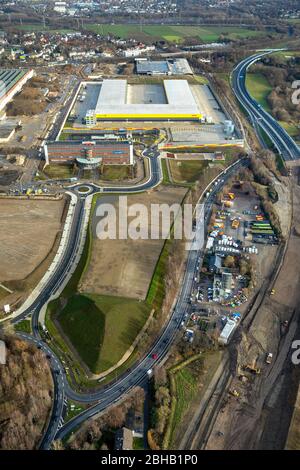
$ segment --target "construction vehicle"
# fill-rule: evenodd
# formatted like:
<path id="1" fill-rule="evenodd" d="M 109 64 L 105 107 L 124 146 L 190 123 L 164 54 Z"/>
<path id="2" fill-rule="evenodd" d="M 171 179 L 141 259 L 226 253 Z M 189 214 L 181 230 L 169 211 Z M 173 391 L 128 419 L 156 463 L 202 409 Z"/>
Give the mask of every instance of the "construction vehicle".
<path id="1" fill-rule="evenodd" d="M 237 229 L 239 227 L 240 223 L 241 222 L 237 219 L 234 219 L 232 222 L 231 226 L 233 229 Z"/>
<path id="2" fill-rule="evenodd" d="M 225 207 L 230 207 L 228 208 L 232 207 L 233 203 L 233 201 L 229 200 L 222 200 L 222 204 L 223 203 Z"/>
<path id="3" fill-rule="evenodd" d="M 229 191 L 228 196 L 231 200 L 234 200 L 235 198 L 235 194 L 231 192 L 230 193 Z"/>
<path id="4" fill-rule="evenodd" d="M 266 363 L 269 364 L 271 363 L 273 358 L 273 354 L 272 353 L 268 353 L 267 357 L 266 358 Z"/>
<path id="5" fill-rule="evenodd" d="M 233 396 L 238 398 L 240 395 L 240 393 L 235 389 L 230 389 L 229 392 L 229 394 Z"/>
<path id="6" fill-rule="evenodd" d="M 251 364 L 248 364 L 244 366 L 244 370 L 251 372 L 252 374 L 259 375 L 261 371 L 261 370 L 254 365 L 255 364 L 249 365 Z"/>

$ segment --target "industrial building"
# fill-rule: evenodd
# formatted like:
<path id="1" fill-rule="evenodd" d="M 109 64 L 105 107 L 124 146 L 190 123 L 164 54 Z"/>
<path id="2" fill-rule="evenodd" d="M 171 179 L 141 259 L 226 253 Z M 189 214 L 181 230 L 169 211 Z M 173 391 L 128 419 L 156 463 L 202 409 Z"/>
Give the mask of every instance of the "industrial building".
<path id="1" fill-rule="evenodd" d="M 236 328 L 238 323 L 236 319 L 232 318 L 234 319 L 227 319 L 226 323 L 218 339 L 218 342 L 222 345 L 227 345 L 231 337 L 231 336 Z"/>
<path id="2" fill-rule="evenodd" d="M 187 59 L 181 58 L 169 59 L 165 60 L 153 61 L 149 59 L 141 58 L 135 60 L 136 64 L 136 70 L 137 74 L 142 75 L 192 75 L 193 73 Z"/>
<path id="3" fill-rule="evenodd" d="M 133 146 L 131 142 L 127 141 L 118 142 L 110 141 L 85 141 L 81 142 L 73 141 L 57 141 L 53 142 L 49 142 L 44 145 L 44 149 L 45 159 L 47 164 L 56 163 L 77 163 L 80 168 L 95 168 L 102 164 L 133 164 Z"/>
<path id="4" fill-rule="evenodd" d="M 2 121 L 0 121 L 0 143 L 5 143 L 9 142 L 9 141 L 15 133 L 17 126 L 20 125 L 20 121 L 16 119 L 6 119 Z"/>
<path id="5" fill-rule="evenodd" d="M 125 79 L 110 79 L 102 81 L 95 109 L 89 110 L 86 114 L 85 120 L 87 125 L 95 125 L 97 121 L 118 120 L 124 121 L 139 120 L 143 121 L 148 120 L 194 120 L 199 121 L 202 116 L 190 87 L 186 80 L 164 80 L 161 84 L 151 85 L 129 85 Z"/>
<path id="6" fill-rule="evenodd" d="M 8 69 L 0 69 L 0 111 L 4 109 L 7 104 L 11 101 L 15 94 L 19 93 L 24 85 L 33 75 L 33 70 L 25 71 L 26 70 Z"/>

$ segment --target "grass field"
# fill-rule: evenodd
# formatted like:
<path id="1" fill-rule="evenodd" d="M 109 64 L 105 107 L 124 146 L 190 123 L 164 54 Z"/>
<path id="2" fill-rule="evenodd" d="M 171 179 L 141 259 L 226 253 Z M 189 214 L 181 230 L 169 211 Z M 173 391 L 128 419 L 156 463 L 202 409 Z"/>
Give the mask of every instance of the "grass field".
<path id="1" fill-rule="evenodd" d="M 205 42 L 213 42 L 218 40 L 221 35 L 225 35 L 227 38 L 234 39 L 258 36 L 264 34 L 263 32 L 254 30 L 248 28 L 225 26 L 206 26 L 174 25 L 144 25 L 142 26 L 134 24 L 116 24 L 112 25 L 104 24 L 92 24 L 86 26 L 86 28 L 98 34 L 106 35 L 109 34 L 123 38 L 134 38 L 145 41 L 162 40 L 179 43 L 187 38 L 194 37 Z"/>
<path id="2" fill-rule="evenodd" d="M 208 165 L 208 161 L 201 161 L 197 160 L 193 161 L 185 161 L 169 160 L 170 169 L 173 180 L 177 183 L 194 183 L 198 179 L 200 175 L 203 171 Z"/>
<path id="3" fill-rule="evenodd" d="M 44 169 L 44 173 L 49 179 L 53 179 L 70 178 L 75 175 L 74 174 L 74 169 L 73 165 L 55 164 L 51 164 Z"/>
<path id="4" fill-rule="evenodd" d="M 101 179 L 107 180 L 109 181 L 122 180 L 126 179 L 130 177 L 130 167 L 126 165 L 106 165 L 103 170 L 103 174 L 101 175 Z"/>
<path id="5" fill-rule="evenodd" d="M 149 316 L 151 308 L 145 303 L 130 299 L 124 298 L 100 295 L 90 295 L 75 295 L 69 299 L 68 303 L 58 316 L 58 320 L 64 332 L 70 340 L 82 359 L 93 373 L 99 373 L 116 364 L 131 345 Z"/>
<path id="6" fill-rule="evenodd" d="M 272 88 L 268 81 L 262 74 L 258 73 L 248 73 L 246 79 L 246 85 L 249 92 L 263 107 L 267 112 L 271 113 L 270 107 L 267 101 L 267 97 L 272 90 Z M 300 131 L 296 124 L 291 122 L 278 121 L 281 126 L 287 131 L 290 136 L 295 138 L 300 135 Z"/>
<path id="7" fill-rule="evenodd" d="M 176 392 L 176 397 L 177 401 L 174 415 L 173 426 L 175 430 L 180 423 L 184 414 L 185 414 L 188 409 L 191 402 L 195 397 L 199 388 L 199 385 L 197 381 L 197 377 L 186 367 L 177 372 L 175 376 Z"/>
<path id="8" fill-rule="evenodd" d="M 176 405 L 171 425 L 171 448 L 176 449 L 189 423 L 192 419 L 205 393 L 220 362 L 222 355 L 222 351 L 216 351 L 203 354 L 202 358 L 197 360 L 198 364 L 202 364 L 200 372 L 193 370 L 193 363 L 175 372 L 174 376 L 176 392 Z"/>
<path id="9" fill-rule="evenodd" d="M 272 90 L 271 86 L 265 77 L 260 73 L 247 73 L 246 82 L 246 86 L 249 92 L 258 103 L 262 105 L 267 112 L 270 112 L 270 108 L 267 99 L 268 96 Z"/>
<path id="10" fill-rule="evenodd" d="M 32 332 L 31 327 L 31 321 L 26 319 L 25 319 L 16 324 L 15 325 L 14 327 L 15 331 L 19 331 L 24 332 L 29 334 Z"/>
<path id="11" fill-rule="evenodd" d="M 143 438 L 135 437 L 133 439 L 133 450 L 144 450 L 144 442 Z"/>
<path id="12" fill-rule="evenodd" d="M 20 24 L 16 26 L 16 29 L 27 32 L 47 32 L 52 34 L 57 33 L 62 33 L 60 34 L 76 32 L 75 31 L 70 29 L 58 28 L 56 29 L 52 27 L 46 26 L 46 27 L 42 24 L 24 24 L 20 25 Z"/>
<path id="13" fill-rule="evenodd" d="M 290 136 L 296 138 L 298 137 L 300 133 L 300 129 L 299 128 L 296 124 L 292 123 L 288 123 L 283 121 L 279 121 L 279 124 L 287 131 Z M 298 140 L 300 140 L 299 138 Z"/>

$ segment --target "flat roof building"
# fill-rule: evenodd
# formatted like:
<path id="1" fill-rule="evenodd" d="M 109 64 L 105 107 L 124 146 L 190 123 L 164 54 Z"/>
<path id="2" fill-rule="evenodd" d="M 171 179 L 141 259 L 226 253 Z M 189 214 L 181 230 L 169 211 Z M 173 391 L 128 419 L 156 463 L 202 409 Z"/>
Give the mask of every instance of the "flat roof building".
<path id="1" fill-rule="evenodd" d="M 219 337 L 218 342 L 223 345 L 227 345 L 230 339 L 230 338 L 234 331 L 237 325 L 237 321 L 233 319 L 227 319 L 226 323 Z"/>
<path id="2" fill-rule="evenodd" d="M 187 59 L 183 58 L 177 58 L 173 59 L 170 59 L 155 61 L 148 59 L 136 59 L 136 70 L 137 74 L 144 75 L 192 75 L 193 73 Z"/>
<path id="3" fill-rule="evenodd" d="M 91 125 L 97 121 L 106 120 L 200 120 L 202 116 L 190 87 L 186 80 L 164 80 L 160 85 L 129 85 L 126 80 L 103 79 L 96 105 L 95 110 L 89 110 L 86 115 L 86 124 Z M 136 99 L 136 91 L 140 99 Z"/>
<path id="4" fill-rule="evenodd" d="M 16 93 L 20 92 L 23 86 L 33 75 L 33 70 L 25 71 L 27 70 L 9 69 L 0 69 L 0 112 L 14 96 Z"/>
<path id="5" fill-rule="evenodd" d="M 59 141 L 49 142 L 45 144 L 44 149 L 45 159 L 47 164 L 56 163 L 73 163 L 77 162 L 78 166 L 85 168 L 94 168 L 102 164 L 133 164 L 133 144 L 127 141 L 118 142 L 110 141 L 94 141 Z"/>

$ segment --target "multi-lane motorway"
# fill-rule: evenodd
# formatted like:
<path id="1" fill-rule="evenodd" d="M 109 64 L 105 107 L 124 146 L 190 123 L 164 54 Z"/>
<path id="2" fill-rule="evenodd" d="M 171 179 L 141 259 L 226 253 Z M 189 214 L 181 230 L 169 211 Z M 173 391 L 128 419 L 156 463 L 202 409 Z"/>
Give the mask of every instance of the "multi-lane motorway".
<path id="1" fill-rule="evenodd" d="M 232 88 L 237 98 L 248 114 L 252 123 L 255 128 L 260 128 L 265 132 L 279 152 L 285 160 L 295 160 L 300 158 L 300 149 L 293 139 L 270 114 L 268 114 L 256 100 L 251 97 L 246 88 L 246 77 L 247 71 L 251 65 L 258 61 L 266 55 L 277 51 L 275 50 L 266 50 L 258 53 L 245 59 L 236 66 L 232 73 Z"/>

